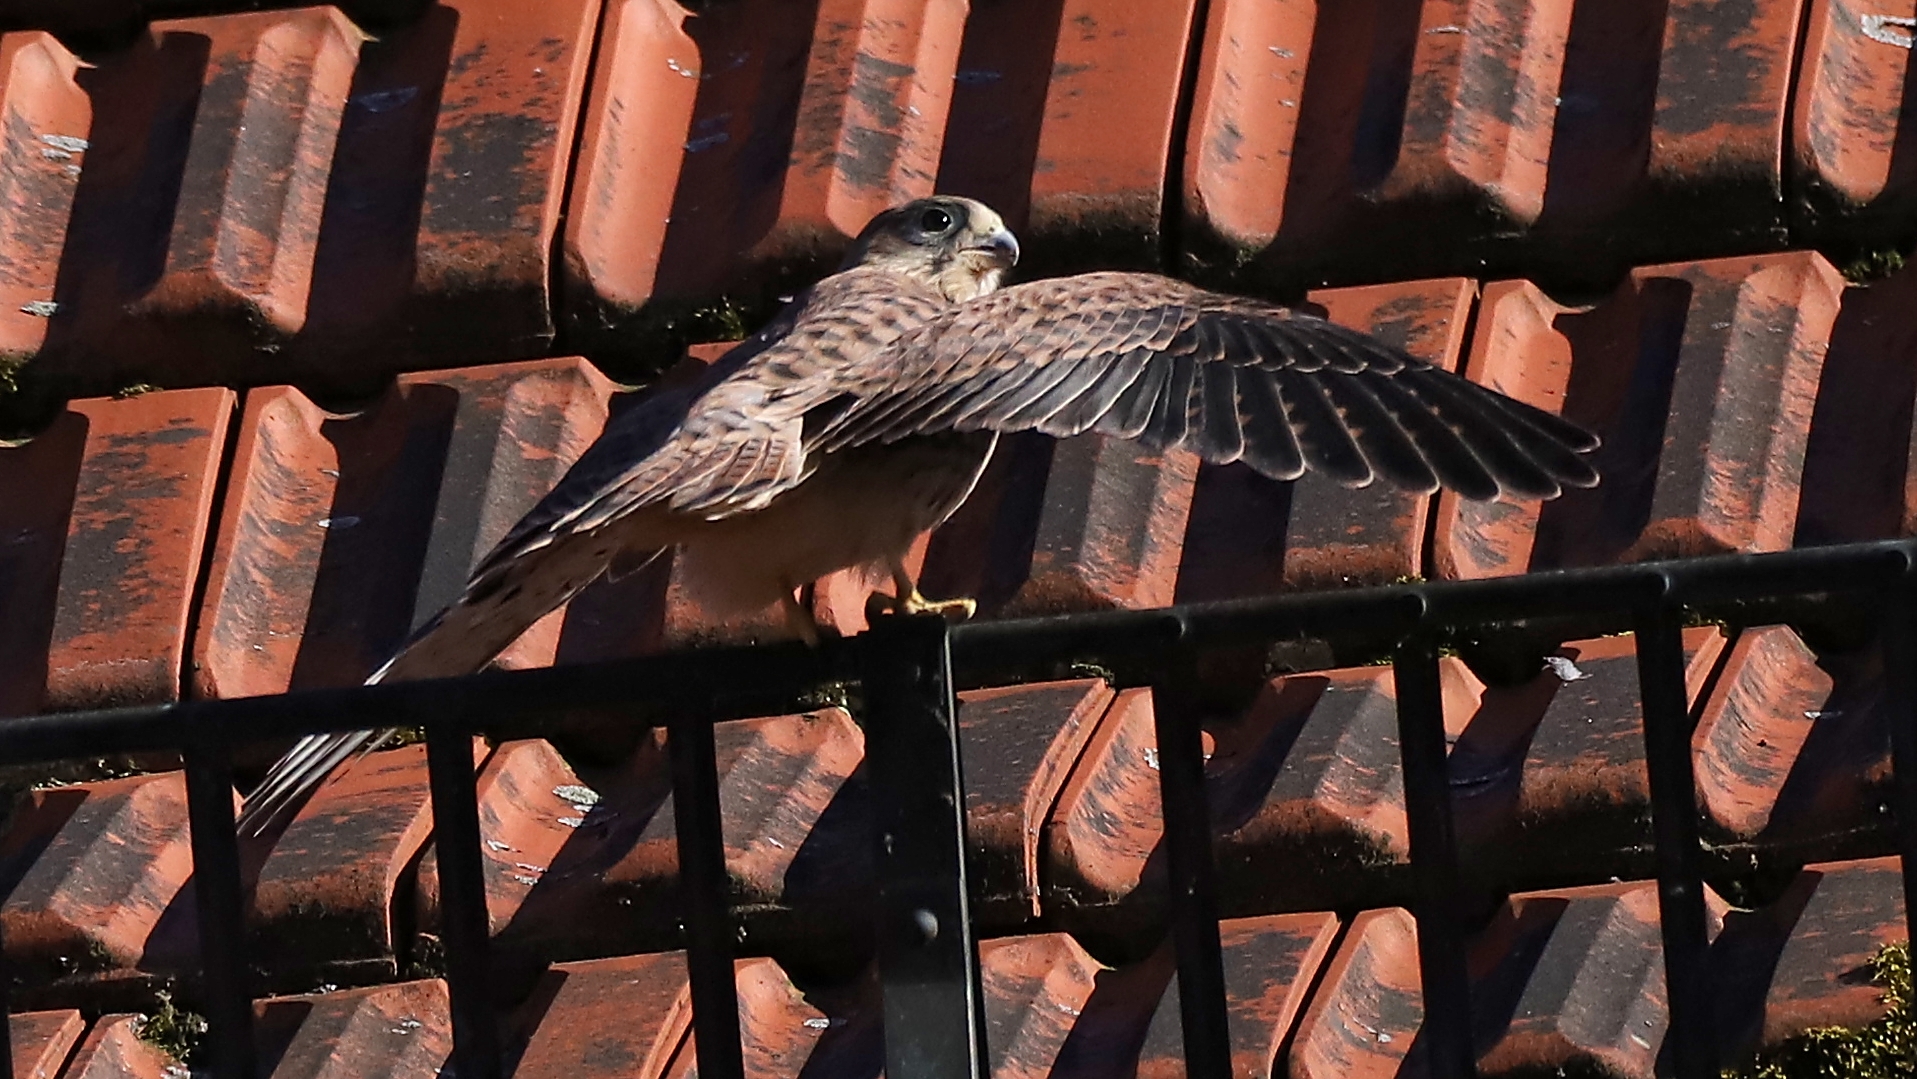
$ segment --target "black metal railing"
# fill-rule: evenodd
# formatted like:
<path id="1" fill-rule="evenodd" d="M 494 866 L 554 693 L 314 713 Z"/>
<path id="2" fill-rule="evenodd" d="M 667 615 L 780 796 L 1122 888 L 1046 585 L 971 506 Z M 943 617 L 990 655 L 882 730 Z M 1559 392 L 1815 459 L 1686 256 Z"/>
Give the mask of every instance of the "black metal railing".
<path id="1" fill-rule="evenodd" d="M 935 618 L 886 618 L 867 633 L 810 650 L 800 644 L 720 648 L 592 665 L 252 698 L 43 716 L 0 722 L 0 765 L 161 749 L 184 752 L 212 1069 L 222 1079 L 257 1075 L 242 925 L 244 899 L 232 810 L 232 745 L 322 731 L 386 725 L 426 728 L 457 1073 L 464 1079 L 494 1079 L 504 1068 L 487 978 L 488 933 L 470 735 L 518 737 L 559 733 L 581 709 L 618 708 L 636 723 L 667 726 L 699 1073 L 709 1079 L 743 1076 L 713 741 L 715 722 L 799 710 L 826 684 L 858 682 L 863 700 L 880 900 L 877 926 L 887 1074 L 894 1079 L 977 1079 L 990 1067 L 967 883 L 964 797 L 954 694 L 961 689 L 1080 676 L 1089 664 L 1121 686 L 1155 688 L 1161 789 L 1187 1073 L 1198 1078 L 1231 1074 L 1199 712 L 1201 660 L 1213 652 L 1306 639 L 1332 643 L 1341 663 L 1390 660 L 1395 678 L 1430 1070 L 1435 1076 L 1473 1076 L 1475 1060 L 1439 684 L 1440 649 L 1503 642 L 1540 654 L 1564 641 L 1629 630 L 1636 633 L 1670 1015 L 1669 1058 L 1679 1079 L 1716 1075 L 1718 1058 L 1707 990 L 1705 906 L 1681 627 L 1695 617 L 1741 625 L 1875 621 L 1884 639 L 1897 829 L 1907 897 L 1917 868 L 1917 653 L 1917 541 L 1901 541 L 1546 573 L 1474 582 L 1436 582 L 1186 606 L 949 626 Z"/>

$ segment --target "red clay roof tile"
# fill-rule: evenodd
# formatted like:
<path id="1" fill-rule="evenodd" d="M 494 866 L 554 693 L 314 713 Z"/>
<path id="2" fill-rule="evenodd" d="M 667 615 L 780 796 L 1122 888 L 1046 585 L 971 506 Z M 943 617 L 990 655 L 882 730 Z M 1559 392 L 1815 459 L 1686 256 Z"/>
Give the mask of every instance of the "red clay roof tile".
<path id="1" fill-rule="evenodd" d="M 30 793 L 1 843 L 9 883 L 4 904 L 0 904 L 0 931 L 17 1001 L 68 999 L 91 986 L 91 999 L 116 992 L 121 983 L 143 984 L 156 975 L 176 974 L 192 961 L 195 926 L 190 893 L 183 891 L 191 872 L 184 779 L 178 772 L 101 781 Z"/>
<path id="2" fill-rule="evenodd" d="M 19 1079 L 50 1079 L 56 1075 L 86 1028 L 86 1024 L 78 1010 L 18 1013 L 8 1016 L 12 1074 Z M 80 1078 L 80 1074 L 69 1070 L 65 1074 Z"/>
<path id="3" fill-rule="evenodd" d="M 0 566 L 19 583 L 0 605 L 0 715 L 177 699 L 189 609 L 234 395 L 219 388 L 71 402 L 53 423 L 24 445 L 0 445 Z"/>
<path id="4" fill-rule="evenodd" d="M 442 1074 L 452 1049 L 446 984 L 428 979 L 366 988 L 273 998 L 255 1002 L 255 1042 L 260 1048 L 261 1071 L 268 1076 L 313 1076 L 317 1079 L 409 1079 Z"/>
<path id="5" fill-rule="evenodd" d="M 1822 365 L 1844 284 L 1828 263 L 1812 252 L 1637 268 L 1608 302 L 1586 310 L 1556 304 L 1526 282 L 1487 285 L 1467 372 L 1473 379 L 1588 425 L 1606 440 L 1592 460 L 1610 481 L 1547 504 L 1465 503 L 1449 494 L 1440 494 L 1435 561 L 1441 577 L 1482 577 L 1555 567 L 1738 551 L 1787 549 L 1795 532 L 1805 452 Z"/>
<path id="6" fill-rule="evenodd" d="M 1596 283 L 1632 260 L 1783 244 L 1783 134 L 1800 0 L 1762 0 L 1733 10 L 1693 0 L 1652 7 L 1528 0 L 1485 6 L 1447 0 L 1411 8 L 1367 2 L 1326 21 L 1308 12 L 1227 1 L 1211 8 L 1198 73 L 1183 181 L 1188 267 L 1277 284 L 1412 276 L 1528 261 L 1555 276 Z"/>
<path id="7" fill-rule="evenodd" d="M 603 426 L 613 387 L 584 360 L 563 358 L 402 376 L 395 387 L 357 414 L 331 414 L 289 386 L 249 391 L 195 644 L 195 689 L 201 696 L 239 696 L 358 682 L 373 670 L 412 626 L 455 596 L 472 565 L 560 476 Z M 551 618 L 530 629 L 500 660 L 504 666 L 545 665 L 559 645 L 559 619 Z"/>
<path id="8" fill-rule="evenodd" d="M 57 1074 L 63 1079 L 176 1079 L 182 1065 L 168 1054 L 138 1037 L 143 1016 L 135 1014 L 108 1014 L 100 1017 L 86 1033 L 85 1039 Z M 16 1062 L 15 1076 L 39 1078 L 41 1073 L 23 1070 Z M 59 1065 L 56 1061 L 44 1074 L 51 1078 Z"/>

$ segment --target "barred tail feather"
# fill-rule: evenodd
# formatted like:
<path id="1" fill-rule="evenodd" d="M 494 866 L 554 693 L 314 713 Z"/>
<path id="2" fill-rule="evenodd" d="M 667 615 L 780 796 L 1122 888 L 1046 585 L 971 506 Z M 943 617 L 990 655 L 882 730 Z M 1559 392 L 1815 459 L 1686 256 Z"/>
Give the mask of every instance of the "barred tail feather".
<path id="1" fill-rule="evenodd" d="M 479 671 L 541 617 L 563 604 L 603 572 L 616 552 L 602 540 L 580 536 L 538 551 L 533 557 L 507 563 L 471 583 L 462 598 L 416 631 L 389 661 L 367 678 L 366 684 L 459 676 Z M 389 730 L 307 735 L 275 763 L 243 804 L 239 822 L 240 835 L 260 835 L 292 814 L 343 762 L 379 747 L 396 732 Z"/>

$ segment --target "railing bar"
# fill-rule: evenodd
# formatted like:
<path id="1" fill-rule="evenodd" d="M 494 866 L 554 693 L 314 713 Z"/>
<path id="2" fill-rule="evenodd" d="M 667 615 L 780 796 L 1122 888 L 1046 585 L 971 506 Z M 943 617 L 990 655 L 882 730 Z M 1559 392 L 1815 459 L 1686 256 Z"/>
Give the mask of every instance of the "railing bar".
<path id="1" fill-rule="evenodd" d="M 195 894 L 209 1044 L 216 1079 L 256 1079 L 258 1072 L 244 948 L 245 906 L 242 871 L 235 827 L 234 792 L 230 750 L 223 742 L 208 740 L 189 744 L 184 755 Z"/>
<path id="2" fill-rule="evenodd" d="M 1172 663 L 1170 675 L 1152 693 L 1169 887 L 1171 934 L 1176 953 L 1180 1014 L 1187 1075 L 1195 1079 L 1228 1079 L 1232 1074 L 1229 1025 L 1219 925 L 1217 885 L 1205 777 L 1200 685 L 1195 656 L 1186 652 Z"/>
<path id="3" fill-rule="evenodd" d="M 1907 940 L 1917 941 L 1917 592 L 1908 585 L 1895 591 L 1884 621 L 1882 662 L 1888 690 L 1885 712 L 1892 758 L 1894 811 L 1903 882 Z"/>
<path id="4" fill-rule="evenodd" d="M 490 919 L 485 888 L 472 738 L 445 725 L 429 725 L 425 733 L 441 896 L 441 926 L 454 1039 L 453 1058 L 459 1079 L 501 1079 L 502 1069 L 496 1016 L 492 1004 L 488 962 Z"/>
<path id="5" fill-rule="evenodd" d="M 1122 677 L 1162 678 L 1161 653 L 1173 627 L 1195 651 L 1266 640 L 1347 634 L 1382 657 L 1412 624 L 1472 626 L 1545 618 L 1568 639 L 1626 628 L 1616 613 L 1632 601 L 1667 587 L 1674 598 L 1708 615 L 1707 601 L 1887 587 L 1917 555 L 1917 539 L 1531 574 L 1511 578 L 1380 587 L 1199 604 L 1170 610 L 1109 612 L 962 625 L 952 632 L 958 686 L 1009 684 L 1103 656 Z M 621 707 L 641 716 L 664 717 L 685 706 L 704 707 L 713 720 L 771 714 L 795 706 L 821 683 L 853 677 L 863 645 L 829 640 L 820 650 L 798 644 L 702 649 L 602 663 L 215 701 L 200 701 L 14 719 L 0 725 L 0 759 L 16 763 L 174 747 L 185 724 L 240 743 L 318 732 L 416 724 L 423 713 L 469 733 L 508 727 L 516 734 L 555 730 L 569 711 Z M 648 693 L 634 696 L 633 685 L 648 685 Z"/>
<path id="6" fill-rule="evenodd" d="M 669 724 L 668 738 L 678 858 L 681 910 L 687 937 L 687 958 L 699 1076 L 717 1079 L 743 1079 L 744 1074 L 734 962 L 734 942 L 720 800 L 714 725 L 696 711 L 688 711 Z"/>
<path id="7" fill-rule="evenodd" d="M 1691 743 L 1692 730 L 1685 679 L 1686 660 L 1680 626 L 1673 611 L 1648 609 L 1637 618 L 1635 647 L 1643 705 L 1644 730 L 1658 881 L 1660 917 L 1670 1018 L 1666 1038 L 1676 1079 L 1714 1079 L 1718 1074 L 1708 969 L 1708 938 Z"/>
<path id="8" fill-rule="evenodd" d="M 989 1058 L 968 884 L 966 814 L 957 709 L 951 681 L 948 627 L 938 616 L 896 616 L 877 620 L 868 636 L 863 677 L 867 771 L 871 789 L 878 901 L 877 950 L 885 1043 L 885 1074 L 893 1079 L 984 1079 Z"/>
<path id="9" fill-rule="evenodd" d="M 1393 665 L 1411 866 L 1413 878 L 1424 1018 L 1419 1038 L 1427 1043 L 1430 1073 L 1439 1079 L 1472 1079 L 1477 1075 L 1456 838 L 1450 790 L 1438 651 L 1434 640 L 1417 636 L 1398 647 Z"/>

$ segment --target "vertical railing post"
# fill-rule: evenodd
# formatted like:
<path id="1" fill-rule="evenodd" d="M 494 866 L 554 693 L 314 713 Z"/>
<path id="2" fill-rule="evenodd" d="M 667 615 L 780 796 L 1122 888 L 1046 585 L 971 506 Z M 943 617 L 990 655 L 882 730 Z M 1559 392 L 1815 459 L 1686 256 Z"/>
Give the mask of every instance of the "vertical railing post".
<path id="1" fill-rule="evenodd" d="M 472 737 L 445 725 L 427 725 L 426 742 L 441 897 L 441 922 L 454 1042 L 453 1059 L 459 1079 L 501 1079 L 502 1065 L 488 973 L 490 920 L 484 881 Z"/>
<path id="2" fill-rule="evenodd" d="M 1907 940 L 1917 941 L 1917 591 L 1908 580 L 1893 593 L 1884 620 L 1882 664 L 1886 681 L 1886 706 L 1883 711 L 1888 730 L 1893 772 L 1893 807 L 1903 879 Z"/>
<path id="3" fill-rule="evenodd" d="M 1232 1073 L 1222 954 L 1219 932 L 1216 874 L 1205 779 L 1200 683 L 1195 656 L 1181 648 L 1166 678 L 1152 694 L 1169 888 L 1171 935 L 1175 947 L 1186 1074 L 1194 1079 L 1227 1079 Z"/>
<path id="4" fill-rule="evenodd" d="M 1439 1079 L 1468 1079 L 1477 1075 L 1456 837 L 1450 791 L 1438 650 L 1434 640 L 1417 635 L 1396 648 L 1393 667 L 1413 889 L 1425 1020 L 1418 1038 L 1425 1043 L 1430 1074 Z"/>
<path id="5" fill-rule="evenodd" d="M 713 1079 L 744 1079 L 734 962 L 734 942 L 716 760 L 715 727 L 711 717 L 694 709 L 676 713 L 669 725 L 668 739 L 679 870 L 679 894 L 687 941 L 687 958 L 698 1074 Z"/>
<path id="6" fill-rule="evenodd" d="M 234 808 L 234 790 L 230 750 L 224 743 L 196 738 L 184 752 L 196 907 L 213 1074 L 219 1079 L 256 1079 L 258 1072 L 244 950 L 245 903 Z"/>
<path id="7" fill-rule="evenodd" d="M 965 805 L 956 703 L 952 687 L 948 627 L 938 616 L 896 616 L 877 619 L 862 641 L 861 672 L 865 711 L 866 763 L 872 796 L 878 895 L 878 954 L 885 1039 L 885 1071 L 889 1079 L 984 1079 L 988 1060 L 977 956 L 969 907 Z"/>
<path id="8" fill-rule="evenodd" d="M 1708 972 L 1708 942 L 1696 795 L 1691 751 L 1692 729 L 1685 678 L 1686 663 L 1680 626 L 1672 610 L 1640 610 L 1635 620 L 1635 643 L 1640 685 L 1658 881 L 1660 918 L 1670 1018 L 1666 1039 L 1676 1079 L 1715 1079 L 1718 1071 Z"/>

